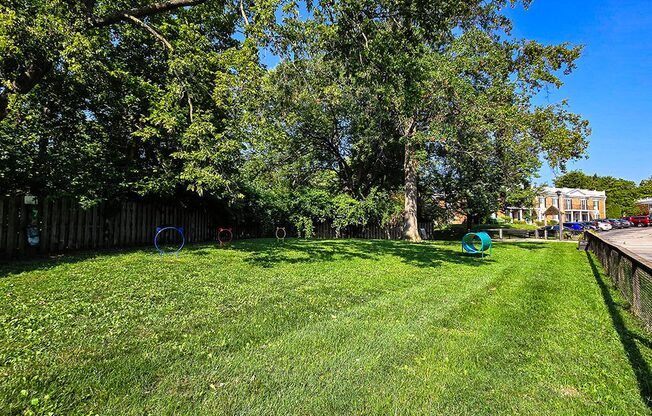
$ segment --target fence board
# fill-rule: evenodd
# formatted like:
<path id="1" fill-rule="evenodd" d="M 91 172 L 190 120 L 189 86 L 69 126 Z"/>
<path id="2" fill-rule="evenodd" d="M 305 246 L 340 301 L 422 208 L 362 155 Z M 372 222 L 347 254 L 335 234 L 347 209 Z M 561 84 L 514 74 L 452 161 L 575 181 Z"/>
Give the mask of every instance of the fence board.
<path id="1" fill-rule="evenodd" d="M 51 233 L 48 250 L 50 252 L 56 251 L 56 247 L 58 246 L 59 224 L 60 214 L 60 208 L 61 200 L 53 200 L 52 203 L 51 223 L 50 227 Z"/>
<path id="2" fill-rule="evenodd" d="M 5 211 L 6 199 L 1 197 L 0 198 L 0 252 L 4 252 L 6 247 L 5 244 L 6 237 L 5 226 Z"/>
<path id="3" fill-rule="evenodd" d="M 81 249 L 86 248 L 85 241 L 85 232 L 84 232 L 86 217 L 86 210 L 81 208 L 78 204 L 76 207 L 77 215 L 77 229 L 76 242 L 75 249 Z"/>
<path id="4" fill-rule="evenodd" d="M 50 229 L 51 225 L 50 218 L 50 208 L 51 202 L 49 198 L 45 198 L 40 202 L 41 208 L 41 230 L 39 238 L 40 245 L 39 249 L 41 253 L 45 253 L 48 251 L 49 247 Z"/>
<path id="5" fill-rule="evenodd" d="M 66 249 L 75 249 L 77 241 L 77 218 L 79 213 L 76 206 L 74 202 L 71 201 L 69 208 L 69 219 L 68 238 L 67 242 Z"/>
<path id="6" fill-rule="evenodd" d="M 67 226 L 69 221 L 69 201 L 65 200 L 61 200 L 61 205 L 59 213 L 60 216 L 59 221 L 59 233 L 58 250 L 63 251 L 66 247 L 68 232 Z"/>
<path id="7" fill-rule="evenodd" d="M 17 203 L 19 207 L 19 226 L 17 230 L 17 253 L 25 253 L 27 244 L 26 243 L 26 232 L 28 223 L 27 219 L 28 213 L 27 206 L 22 203 L 22 198 L 18 197 L 17 199 Z"/>
<path id="8" fill-rule="evenodd" d="M 137 208 L 135 202 L 129 203 L 130 207 L 130 219 L 131 217 L 130 226 L 130 240 L 129 245 L 135 245 L 138 243 L 137 236 Z"/>
<path id="9" fill-rule="evenodd" d="M 5 251 L 7 256 L 11 257 L 14 253 L 16 246 L 16 240 L 15 236 L 17 224 L 17 207 L 16 198 L 12 197 L 8 199 L 7 218 L 7 233 Z"/>
<path id="10" fill-rule="evenodd" d="M 138 205 L 139 212 L 138 233 L 138 244 L 142 246 L 145 242 L 145 238 L 146 218 L 147 218 L 146 213 L 146 206 L 142 205 Z"/>

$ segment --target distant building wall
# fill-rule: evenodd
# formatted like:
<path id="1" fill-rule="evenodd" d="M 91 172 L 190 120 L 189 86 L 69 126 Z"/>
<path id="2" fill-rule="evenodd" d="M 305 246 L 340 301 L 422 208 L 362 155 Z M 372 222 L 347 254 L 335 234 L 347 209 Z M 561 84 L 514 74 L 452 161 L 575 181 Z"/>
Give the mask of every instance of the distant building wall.
<path id="1" fill-rule="evenodd" d="M 588 221 L 606 217 L 606 193 L 603 191 L 569 188 L 558 188 L 546 187 L 541 195 L 535 199 L 535 205 L 536 218 L 541 221 L 546 220 L 560 220 L 559 215 L 545 215 L 545 211 L 552 206 L 556 207 L 562 212 L 563 220 L 567 222 Z"/>
<path id="2" fill-rule="evenodd" d="M 638 205 L 640 209 L 642 214 L 652 214 L 652 198 L 647 198 L 637 201 L 637 205 Z"/>

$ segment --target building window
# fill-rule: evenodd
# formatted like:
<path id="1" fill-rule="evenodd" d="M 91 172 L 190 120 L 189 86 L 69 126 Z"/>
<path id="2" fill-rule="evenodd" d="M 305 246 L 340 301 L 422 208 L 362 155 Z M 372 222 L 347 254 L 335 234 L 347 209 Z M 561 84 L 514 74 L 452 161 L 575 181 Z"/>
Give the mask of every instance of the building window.
<path id="1" fill-rule="evenodd" d="M 601 201 L 597 200 L 593 200 L 593 208 L 595 211 L 599 211 L 599 202 Z"/>
<path id="2" fill-rule="evenodd" d="M 572 200 L 570 198 L 566 198 L 568 199 L 565 199 L 565 209 L 567 210 L 571 210 L 572 208 Z"/>
<path id="3" fill-rule="evenodd" d="M 572 214 L 570 213 L 566 213 L 565 216 L 565 221 L 567 222 L 571 222 L 572 220 Z"/>
<path id="4" fill-rule="evenodd" d="M 552 204 L 554 207 L 559 208 L 559 201 L 557 197 L 553 197 L 552 200 Z"/>
<path id="5" fill-rule="evenodd" d="M 581 209 L 583 210 L 587 210 L 587 200 L 585 199 L 581 199 L 580 201 L 581 205 Z"/>
<path id="6" fill-rule="evenodd" d="M 587 212 L 583 212 L 582 215 L 582 221 L 589 221 L 589 216 Z"/>
<path id="7" fill-rule="evenodd" d="M 539 197 L 539 207 L 541 208 L 545 208 L 545 197 Z"/>

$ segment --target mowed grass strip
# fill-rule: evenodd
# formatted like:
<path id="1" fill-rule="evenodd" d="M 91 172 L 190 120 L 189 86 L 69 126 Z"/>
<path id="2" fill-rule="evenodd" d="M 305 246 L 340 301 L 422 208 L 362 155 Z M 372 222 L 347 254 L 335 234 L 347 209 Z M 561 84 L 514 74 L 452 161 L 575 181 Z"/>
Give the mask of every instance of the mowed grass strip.
<path id="1" fill-rule="evenodd" d="M 652 361 L 651 340 L 622 308 L 617 294 L 607 288 L 611 309 L 605 304 L 606 277 L 594 274 L 590 258 L 571 245 L 556 243 L 496 244 L 492 258 L 479 259 L 461 255 L 457 244 L 350 240 L 346 241 L 256 240 L 237 242 L 225 250 L 208 245 L 191 247 L 178 257 L 161 257 L 148 250 L 92 256 L 71 256 L 48 261 L 17 263 L 0 267 L 0 414 L 153 414 L 650 414 L 645 398 L 651 387 L 644 382 Z"/>

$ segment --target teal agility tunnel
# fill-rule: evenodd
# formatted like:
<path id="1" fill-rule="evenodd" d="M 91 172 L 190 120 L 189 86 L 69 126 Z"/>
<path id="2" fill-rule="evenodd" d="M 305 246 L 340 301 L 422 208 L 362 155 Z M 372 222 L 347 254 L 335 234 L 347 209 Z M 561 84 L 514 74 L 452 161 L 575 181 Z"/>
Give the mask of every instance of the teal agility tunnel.
<path id="1" fill-rule="evenodd" d="M 492 241 L 489 235 L 485 232 L 479 232 L 475 233 L 468 233 L 463 237 L 462 242 L 462 250 L 467 253 L 474 254 L 481 254 L 483 258 L 487 249 L 491 255 L 492 248 Z"/>

